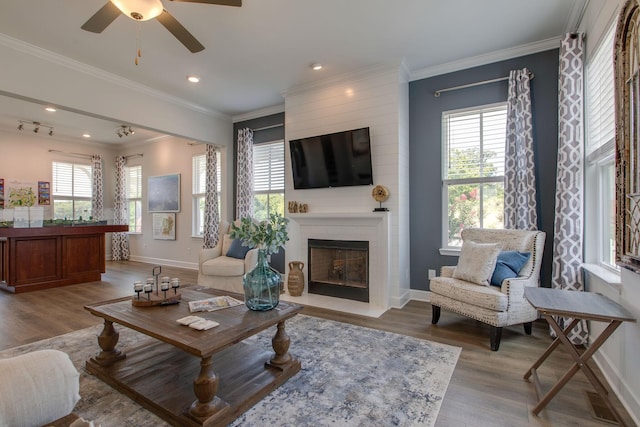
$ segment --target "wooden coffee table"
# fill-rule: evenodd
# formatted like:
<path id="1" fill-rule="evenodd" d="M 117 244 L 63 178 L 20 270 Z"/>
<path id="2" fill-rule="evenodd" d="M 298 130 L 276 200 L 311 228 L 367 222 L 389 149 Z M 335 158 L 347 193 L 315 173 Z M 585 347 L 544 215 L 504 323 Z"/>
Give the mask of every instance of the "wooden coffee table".
<path id="1" fill-rule="evenodd" d="M 97 339 L 101 352 L 86 362 L 86 370 L 91 373 L 170 423 L 177 426 L 219 426 L 226 425 L 297 373 L 301 367 L 300 362 L 288 354 L 290 340 L 285 330 L 285 322 L 303 310 L 301 306 L 281 301 L 275 309 L 264 312 L 252 312 L 244 304 L 211 312 L 189 313 L 188 302 L 228 294 L 208 288 L 181 289 L 182 301 L 176 305 L 145 307 L 132 306 L 130 298 L 93 304 L 85 307 L 91 313 L 104 319 L 104 327 Z M 141 332 L 151 338 L 123 349 L 117 347 L 119 335 L 113 323 Z M 217 327 L 201 332 L 179 324 L 176 320 L 192 314 L 221 323 Z M 272 342 L 273 350 L 243 341 L 263 330 L 278 325 Z"/>

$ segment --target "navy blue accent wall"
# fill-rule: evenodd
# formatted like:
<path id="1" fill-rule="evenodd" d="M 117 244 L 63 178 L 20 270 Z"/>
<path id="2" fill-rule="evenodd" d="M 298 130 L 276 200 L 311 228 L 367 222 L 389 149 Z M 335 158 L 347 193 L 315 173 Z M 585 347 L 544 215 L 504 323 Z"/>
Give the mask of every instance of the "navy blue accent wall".
<path id="1" fill-rule="evenodd" d="M 434 269 L 439 272 L 441 265 L 456 265 L 457 257 L 439 255 L 439 249 L 442 245 L 443 204 L 442 199 L 442 177 L 441 162 L 442 156 L 441 119 L 443 111 L 453 110 L 506 101 L 507 97 L 508 81 L 503 81 L 444 93 L 438 98 L 434 97 L 434 92 L 440 89 L 508 76 L 510 70 L 527 68 L 534 73 L 531 88 L 535 156 L 537 165 L 538 214 L 539 228 L 547 233 L 542 270 L 542 286 L 550 287 L 552 247 L 554 222 L 558 127 L 557 113 L 559 53 L 557 49 L 411 82 L 409 86 L 410 172 L 410 215 L 411 289 L 428 290 L 428 269 Z"/>
<path id="2" fill-rule="evenodd" d="M 233 174 L 234 178 L 233 185 L 233 198 L 234 202 L 233 211 L 235 214 L 236 186 L 236 181 L 237 175 L 236 171 L 237 165 L 237 140 L 238 130 L 244 128 L 259 129 L 264 127 L 268 127 L 276 125 L 282 125 L 275 127 L 262 130 L 254 131 L 254 144 L 279 140 L 284 140 L 285 134 L 284 122 L 285 117 L 284 112 L 253 119 L 234 123 L 233 132 L 234 137 L 233 146 Z M 285 258 L 284 249 L 281 249 L 278 253 L 272 254 L 270 265 L 281 273 L 285 273 Z"/>

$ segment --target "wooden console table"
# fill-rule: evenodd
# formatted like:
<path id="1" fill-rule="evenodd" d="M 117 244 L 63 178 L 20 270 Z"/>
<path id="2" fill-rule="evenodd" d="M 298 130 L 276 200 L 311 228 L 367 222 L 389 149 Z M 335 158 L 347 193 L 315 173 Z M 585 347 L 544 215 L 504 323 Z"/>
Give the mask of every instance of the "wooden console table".
<path id="1" fill-rule="evenodd" d="M 527 287 L 524 294 L 529 303 L 541 313 L 555 332 L 557 337 L 543 354 L 524 375 L 524 380 L 532 376 L 539 401 L 532 411 L 536 416 L 574 375 L 581 369 L 620 424 L 625 427 L 625 423 L 610 401 L 608 389 L 597 377 L 587 363 L 595 353 L 622 322 L 626 321 L 635 322 L 636 320 L 626 309 L 608 298 L 600 294 L 585 292 L 568 291 L 556 289 Z M 537 374 L 537 370 L 546 359 L 561 342 L 575 361 L 569 369 L 547 393 L 543 394 Z M 607 327 L 589 346 L 581 355 L 568 338 L 569 332 L 582 320 L 596 321 L 608 323 Z M 572 318 L 571 322 L 563 331 L 553 316 Z"/>
<path id="2" fill-rule="evenodd" d="M 25 292 L 99 280 L 105 271 L 105 232 L 128 232 L 128 225 L 92 225 L 90 226 L 62 226 L 35 228 L 0 228 L 0 289 L 15 293 Z"/>

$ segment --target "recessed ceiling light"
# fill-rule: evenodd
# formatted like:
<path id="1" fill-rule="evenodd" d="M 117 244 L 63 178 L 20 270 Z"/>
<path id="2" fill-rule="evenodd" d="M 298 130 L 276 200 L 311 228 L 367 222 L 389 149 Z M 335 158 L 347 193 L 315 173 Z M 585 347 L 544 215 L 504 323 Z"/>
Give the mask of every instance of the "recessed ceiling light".
<path id="1" fill-rule="evenodd" d="M 56 112 L 56 109 L 52 107 L 46 107 L 45 110 L 49 112 Z"/>
<path id="2" fill-rule="evenodd" d="M 323 68 L 322 64 L 318 63 L 315 63 L 311 65 L 311 68 L 314 70 L 321 70 Z"/>
<path id="3" fill-rule="evenodd" d="M 90 138 L 91 136 L 90 134 L 86 133 L 85 132 L 82 136 L 85 138 Z"/>
<path id="4" fill-rule="evenodd" d="M 197 83 L 201 80 L 200 79 L 199 77 L 194 75 L 189 75 L 191 76 L 187 76 L 187 80 L 192 83 Z"/>

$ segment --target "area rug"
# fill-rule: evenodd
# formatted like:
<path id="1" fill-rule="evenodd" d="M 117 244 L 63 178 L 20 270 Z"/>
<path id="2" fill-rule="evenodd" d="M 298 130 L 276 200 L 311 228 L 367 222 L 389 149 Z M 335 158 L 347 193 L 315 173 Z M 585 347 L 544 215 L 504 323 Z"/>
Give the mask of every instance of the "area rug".
<path id="1" fill-rule="evenodd" d="M 233 422 L 231 426 L 433 426 L 460 353 L 460 348 L 396 334 L 302 315 L 298 315 L 287 322 L 287 332 L 291 339 L 290 352 L 301 361 L 302 368 L 299 373 L 255 405 Z M 84 370 L 84 362 L 98 351 L 96 337 L 102 329 L 101 324 L 82 330 L 0 352 L 0 359 L 46 348 L 58 349 L 68 353 L 81 374 L 80 383 L 81 400 L 74 409 L 76 413 L 86 419 L 96 421 L 104 427 L 128 426 L 145 427 L 168 426 L 165 422 Z M 123 327 L 117 327 L 120 333 L 119 343 L 124 349 L 142 338 L 139 333 Z M 268 330 L 249 339 L 258 344 L 270 349 L 273 331 Z"/>

